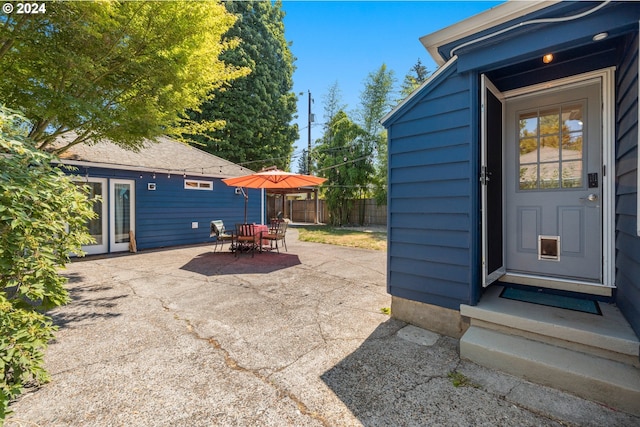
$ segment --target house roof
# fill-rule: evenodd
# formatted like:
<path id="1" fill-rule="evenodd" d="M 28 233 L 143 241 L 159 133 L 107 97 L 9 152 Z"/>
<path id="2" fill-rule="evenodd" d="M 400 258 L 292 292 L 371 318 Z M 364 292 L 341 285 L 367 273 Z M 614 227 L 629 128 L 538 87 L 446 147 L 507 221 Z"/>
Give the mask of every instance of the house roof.
<path id="1" fill-rule="evenodd" d="M 438 70 L 418 88 L 384 117 L 380 122 L 385 126 L 414 103 L 423 93 L 437 81 L 441 71 L 457 63 L 458 72 L 465 72 L 472 68 L 493 67 L 501 63 L 513 62 L 517 56 L 520 62 L 532 58 L 532 55 L 554 43 L 556 48 L 571 46 L 574 51 L 576 47 L 594 42 L 593 36 L 600 32 L 606 32 L 610 36 L 615 36 L 623 31 L 627 23 L 620 24 L 620 17 L 626 13 L 623 8 L 609 7 L 610 14 L 595 25 L 594 20 L 603 15 L 596 12 L 616 3 L 609 0 L 593 4 L 589 2 L 566 2 L 555 0 L 543 1 L 508 1 L 477 15 L 420 38 L 422 43 L 439 66 Z M 548 29 L 553 25 L 556 37 L 538 38 L 535 43 L 529 43 L 525 46 L 517 45 L 525 35 L 535 38 L 538 30 L 543 26 Z M 583 24 L 590 18 L 592 27 Z M 581 24 L 580 31 L 576 31 L 577 24 Z M 567 31 L 572 23 L 573 32 Z"/>
<path id="2" fill-rule="evenodd" d="M 438 65 L 438 69 L 426 80 L 408 96 L 379 121 L 385 125 L 399 112 L 412 102 L 414 98 L 434 81 L 450 66 L 456 62 L 457 57 L 454 53 L 448 56 L 441 54 L 440 48 L 458 41 L 462 42 L 466 38 L 542 9 L 550 6 L 559 2 L 559 0 L 549 0 L 545 1 L 508 1 L 486 11 L 427 35 L 420 38 L 421 42 Z"/>
<path id="3" fill-rule="evenodd" d="M 127 150 L 109 141 L 101 141 L 90 144 L 80 144 L 73 146 L 61 154 L 60 158 L 63 163 L 72 165 L 115 169 L 195 175 L 219 178 L 227 178 L 245 175 L 254 172 L 246 168 L 201 150 L 165 136 L 161 136 L 152 141 L 147 139 L 138 151 Z"/>
<path id="4" fill-rule="evenodd" d="M 449 58 L 454 55 L 447 56 L 443 55 L 439 52 L 439 48 L 446 45 L 508 22 L 526 15 L 559 3 L 559 0 L 547 0 L 545 1 L 508 1 L 492 8 L 486 11 L 454 24 L 433 33 L 421 37 L 420 41 L 430 54 L 436 63 L 440 66 L 444 65 Z"/>

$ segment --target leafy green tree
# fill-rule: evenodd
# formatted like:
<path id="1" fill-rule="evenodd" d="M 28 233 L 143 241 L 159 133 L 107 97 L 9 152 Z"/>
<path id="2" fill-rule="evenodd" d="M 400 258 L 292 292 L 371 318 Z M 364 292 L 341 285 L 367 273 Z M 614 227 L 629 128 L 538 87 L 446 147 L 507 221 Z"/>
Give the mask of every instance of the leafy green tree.
<path id="1" fill-rule="evenodd" d="M 372 180 L 374 185 L 374 194 L 378 203 L 386 204 L 387 194 L 386 190 L 387 178 L 387 140 L 386 131 L 380 123 L 383 116 L 390 111 L 393 105 L 392 97 L 395 80 L 393 71 L 388 69 L 383 63 L 378 70 L 369 74 L 365 83 L 365 87 L 361 95 L 361 104 L 359 117 L 360 125 L 365 133 L 364 138 L 365 150 L 373 150 L 377 153 L 375 161 L 375 173 Z"/>
<path id="2" fill-rule="evenodd" d="M 242 40 L 238 48 L 224 52 L 221 57 L 224 61 L 237 67 L 251 68 L 251 73 L 247 76 L 229 83 L 213 91 L 212 96 L 202 107 L 200 111 L 190 115 L 195 122 L 205 121 L 212 122 L 224 120 L 227 125 L 200 136 L 185 135 L 201 148 L 231 161 L 244 164 L 255 170 L 268 166 L 275 165 L 282 169 L 288 169 L 294 143 L 298 136 L 298 126 L 291 123 L 297 108 L 292 77 L 294 69 L 293 63 L 294 59 L 284 35 L 283 13 L 281 2 L 249 1 L 225 1 L 228 11 L 238 17 L 237 22 L 228 32 L 227 37 Z"/>
<path id="3" fill-rule="evenodd" d="M 397 101 L 399 102 L 408 96 L 424 82 L 431 74 L 428 70 L 422 63 L 419 57 L 417 61 L 405 76 L 400 90 L 401 98 Z"/>
<path id="4" fill-rule="evenodd" d="M 39 150 L 25 135 L 31 125 L 22 117 L 0 106 L 0 426 L 7 414 L 9 401 L 19 395 L 27 381 L 45 382 L 48 378 L 43 366 L 44 352 L 56 329 L 44 311 L 67 303 L 68 296 L 64 286 L 66 279 L 58 274 L 58 269 L 68 262 L 70 253 L 82 253 L 81 245 L 90 243 L 92 239 L 86 228 L 87 221 L 95 216 L 91 203 L 69 176 L 52 163 L 58 160 L 53 156 Z"/>
<path id="5" fill-rule="evenodd" d="M 341 225 L 350 223 L 359 222 L 359 218 L 351 218 L 350 213 L 353 206 L 353 201 L 367 191 L 367 187 L 373 170 L 372 153 L 370 148 L 365 142 L 366 134 L 363 129 L 351 120 L 344 111 L 339 110 L 328 124 L 324 134 L 315 150 L 319 175 L 328 178 L 323 190 L 329 213 L 331 225 Z"/>
<path id="6" fill-rule="evenodd" d="M 332 124 L 335 124 L 334 121 L 335 116 L 339 113 L 344 114 L 347 107 L 342 101 L 340 88 L 338 83 L 336 80 L 328 89 L 327 93 L 323 95 L 324 107 L 323 139 L 319 142 L 325 147 L 330 146 L 332 142 Z M 311 163 L 315 165 L 317 158 L 317 150 L 312 150 L 311 155 Z"/>
<path id="7" fill-rule="evenodd" d="M 196 109 L 211 91 L 248 72 L 244 67 L 226 65 L 219 57 L 232 51 L 239 41 L 231 37 L 223 41 L 223 36 L 237 19 L 218 2 L 162 1 L 124 1 L 107 0 L 98 2 L 47 2 L 45 14 L 34 15 L 0 14 L 0 98 L 8 107 L 22 110 L 30 122 L 29 137 L 37 143 L 38 148 L 50 150 L 52 142 L 59 137 L 64 137 L 65 145 L 55 147 L 58 154 L 74 144 L 106 138 L 124 147 L 136 148 L 145 139 L 186 128 L 193 132 L 224 125 L 223 121 L 196 124 L 186 121 L 185 110 Z"/>
<path id="8" fill-rule="evenodd" d="M 329 88 L 327 93 L 323 96 L 324 106 L 324 121 L 328 124 L 324 126 L 326 131 L 330 131 L 329 123 L 331 123 L 336 114 L 341 111 L 346 111 L 347 106 L 342 101 L 342 94 L 341 90 L 337 81 L 335 81 Z"/>

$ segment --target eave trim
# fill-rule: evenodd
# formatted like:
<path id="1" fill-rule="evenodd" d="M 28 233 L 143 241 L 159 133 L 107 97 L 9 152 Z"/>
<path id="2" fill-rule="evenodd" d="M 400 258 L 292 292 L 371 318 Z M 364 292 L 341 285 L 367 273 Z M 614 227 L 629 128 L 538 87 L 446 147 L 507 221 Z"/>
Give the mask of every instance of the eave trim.
<path id="1" fill-rule="evenodd" d="M 430 34 L 424 36 L 419 39 L 436 63 L 441 66 L 446 63 L 447 59 L 439 54 L 438 49 L 443 46 L 522 17 L 561 2 L 561 0 L 548 0 L 546 1 L 509 1 L 494 7 L 486 11 Z"/>
<path id="2" fill-rule="evenodd" d="M 408 96 L 395 107 L 386 115 L 380 120 L 381 124 L 386 127 L 386 123 L 391 120 L 392 117 L 401 110 L 409 103 L 426 87 L 433 81 L 435 80 L 443 73 L 453 64 L 457 61 L 458 57 L 455 55 L 441 67 L 440 67 L 426 80 Z"/>

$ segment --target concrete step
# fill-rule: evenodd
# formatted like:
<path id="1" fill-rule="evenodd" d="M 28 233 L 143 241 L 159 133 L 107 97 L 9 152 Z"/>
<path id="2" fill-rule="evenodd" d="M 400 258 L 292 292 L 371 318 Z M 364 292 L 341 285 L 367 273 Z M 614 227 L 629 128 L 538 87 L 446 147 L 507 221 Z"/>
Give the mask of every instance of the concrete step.
<path id="1" fill-rule="evenodd" d="M 635 415 L 640 415 L 640 370 L 631 365 L 601 357 L 496 330 L 489 329 L 472 324 L 460 340 L 460 353 L 462 358 L 467 359 L 484 366 L 507 372 L 534 382 L 566 391 L 587 399 L 602 403 Z"/>
<path id="2" fill-rule="evenodd" d="M 488 289 L 477 306 L 461 305 L 461 314 L 469 318 L 471 326 L 477 326 L 548 343 L 557 346 L 617 361 L 640 368 L 640 342 L 621 312 L 613 305 L 600 303 L 602 315 L 597 315 L 510 300 L 499 297 L 502 287 L 496 286 Z"/>

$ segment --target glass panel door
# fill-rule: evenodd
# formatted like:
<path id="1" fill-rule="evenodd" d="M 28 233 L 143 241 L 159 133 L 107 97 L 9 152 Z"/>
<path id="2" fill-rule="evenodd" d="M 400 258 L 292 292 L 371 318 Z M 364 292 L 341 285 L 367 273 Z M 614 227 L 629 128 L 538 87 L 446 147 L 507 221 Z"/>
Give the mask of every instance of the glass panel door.
<path id="1" fill-rule="evenodd" d="M 129 244 L 131 240 L 131 234 L 135 228 L 135 208 L 134 191 L 135 181 L 127 180 L 111 180 L 111 189 L 110 194 L 111 198 L 110 209 L 111 213 L 110 218 L 110 224 L 111 228 L 110 235 L 110 241 L 111 251 L 124 251 L 129 250 Z"/>
<path id="2" fill-rule="evenodd" d="M 92 198 L 99 196 L 101 200 L 93 202 L 93 210 L 96 214 L 95 218 L 88 221 L 87 226 L 89 233 L 96 242 L 92 244 L 83 246 L 82 249 L 88 254 L 98 254 L 108 252 L 107 227 L 107 212 L 108 200 L 106 188 L 107 188 L 107 180 L 103 178 L 86 178 L 82 181 L 75 182 L 79 187 L 83 187 L 86 191 L 87 197 Z"/>

